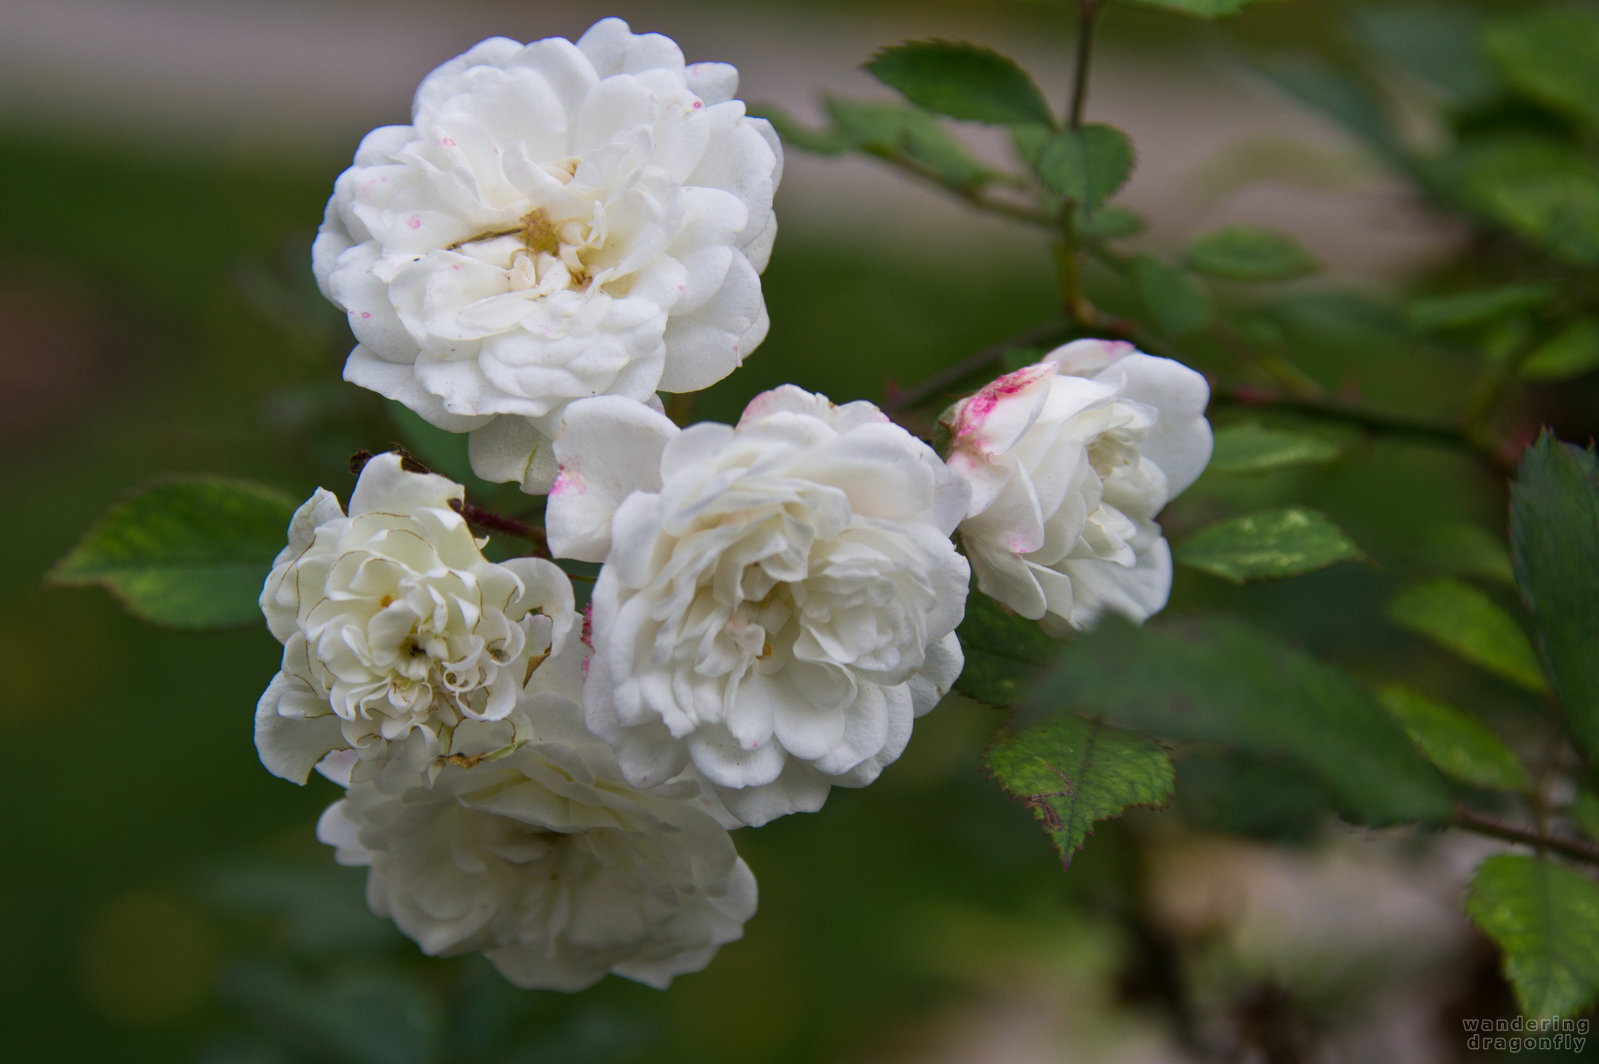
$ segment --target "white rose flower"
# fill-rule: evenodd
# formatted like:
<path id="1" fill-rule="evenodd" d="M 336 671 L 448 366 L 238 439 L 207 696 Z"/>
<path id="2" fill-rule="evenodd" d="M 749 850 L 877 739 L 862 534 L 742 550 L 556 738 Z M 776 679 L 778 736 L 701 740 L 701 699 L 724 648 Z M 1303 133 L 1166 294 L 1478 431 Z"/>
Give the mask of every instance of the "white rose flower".
<path id="1" fill-rule="evenodd" d="M 464 519 L 449 504 L 464 497 L 461 486 L 443 477 L 406 471 L 395 453 L 370 459 L 352 492 L 348 517 L 332 494 L 321 489 L 296 512 L 289 529 L 289 541 L 265 582 L 260 603 L 269 628 L 284 645 L 282 668 L 257 707 L 256 738 L 263 762 L 275 774 L 300 782 L 328 750 L 347 747 L 360 751 L 374 772 L 405 742 L 411 759 L 433 757 L 440 739 L 463 720 L 494 721 L 508 716 L 532 671 L 565 643 L 576 619 L 570 582 L 557 566 L 543 559 L 521 558 L 497 564 L 486 560 Z"/>
<path id="2" fill-rule="evenodd" d="M 756 396 L 736 427 L 704 423 L 682 431 L 645 407 L 605 397 L 574 404 L 554 448 L 562 467 L 545 514 L 553 552 L 604 564 L 593 593 L 593 656 L 583 699 L 590 728 L 617 746 L 623 770 L 636 786 L 671 777 L 691 763 L 741 822 L 755 826 L 787 813 L 819 809 L 832 785 L 865 786 L 904 750 L 915 717 L 931 709 L 954 681 L 964 661 L 953 630 L 963 615 L 969 569 L 948 538 L 966 508 L 967 488 L 929 449 L 864 401 L 836 407 L 823 397 L 788 386 Z"/>
<path id="3" fill-rule="evenodd" d="M 521 987 L 573 991 L 589 986 L 609 972 L 662 988 L 676 975 L 704 968 L 721 945 L 737 939 L 756 908 L 756 882 L 696 781 L 679 781 L 646 793 L 624 782 L 613 750 L 585 729 L 578 703 L 552 690 L 525 698 L 510 721 L 463 724 L 452 737 L 453 751 L 430 786 L 391 793 L 371 784 L 356 784 L 322 816 L 317 833 L 345 865 L 368 865 L 367 896 L 372 911 L 390 918 L 430 956 L 482 951 L 507 979 Z M 533 740 L 506 746 L 512 731 L 534 736 Z"/>
<path id="4" fill-rule="evenodd" d="M 313 249 L 313 266 L 322 292 L 345 311 L 358 343 L 346 362 L 345 379 L 398 400 L 441 429 L 470 432 L 473 469 L 486 479 L 521 481 L 529 491 L 545 491 L 555 472 L 547 447 L 568 401 L 606 393 L 652 403 L 656 391 L 697 391 L 729 374 L 764 337 L 769 325 L 758 276 L 767 263 L 776 228 L 771 204 L 783 158 L 770 123 L 746 116 L 733 67 L 719 63 L 686 64 L 678 45 L 662 35 L 634 35 L 622 20 L 607 18 L 574 43 L 554 37 L 525 45 L 503 38 L 488 39 L 427 75 L 415 95 L 412 125 L 380 127 L 367 136 L 338 182 Z"/>
<path id="5" fill-rule="evenodd" d="M 971 504 L 958 532 L 982 591 L 1055 631 L 1090 626 L 1107 609 L 1141 622 L 1166 605 L 1172 578 L 1171 553 L 1153 517 L 1196 478 L 1209 460 L 1213 438 L 1204 414 L 1210 392 L 1203 376 L 1175 361 L 1143 354 L 1125 342 L 1079 340 L 1052 351 L 1043 361 L 1007 374 L 950 408 L 940 421 L 950 432 L 949 465 L 972 486 Z"/>

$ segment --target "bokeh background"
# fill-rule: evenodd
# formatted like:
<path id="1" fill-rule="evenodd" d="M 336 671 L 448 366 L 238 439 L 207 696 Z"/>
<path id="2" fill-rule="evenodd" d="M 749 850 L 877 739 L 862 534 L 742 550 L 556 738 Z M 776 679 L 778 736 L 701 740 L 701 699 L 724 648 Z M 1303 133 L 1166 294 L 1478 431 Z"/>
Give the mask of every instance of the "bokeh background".
<path id="1" fill-rule="evenodd" d="M 364 907 L 361 871 L 336 868 L 312 827 L 337 788 L 317 778 L 301 790 L 267 775 L 251 748 L 251 711 L 281 652 L 264 629 L 188 635 L 140 625 L 97 590 L 43 590 L 42 575 L 118 496 L 173 471 L 256 478 L 303 498 L 319 483 L 346 495 L 350 452 L 412 440 L 416 426 L 338 376 L 349 341 L 342 318 L 315 293 L 307 252 L 332 181 L 369 127 L 404 120 L 419 77 L 484 36 L 574 36 L 605 14 L 675 37 L 690 58 L 735 62 L 745 98 L 814 119 L 822 94 L 886 96 L 858 67 L 877 47 L 913 37 L 968 37 L 1015 55 L 1057 103 L 1065 100 L 1073 22 L 1068 4 L 973 0 L 423 3 L 412 0 L 0 0 L 0 487 L 7 504 L 0 568 L 0 707 L 7 855 L 0 873 L 0 1055 L 11 1061 L 357 1062 L 1190 1061 L 1171 998 L 1175 979 L 1195 988 L 1188 1023 L 1254 1025 L 1336 1054 L 1268 1059 L 1464 1060 L 1458 1017 L 1509 1014 L 1492 953 L 1457 914 L 1465 872 L 1489 844 L 1343 831 L 1300 804 L 1292 775 L 1267 768 L 1249 792 L 1207 790 L 1206 767 L 1184 768 L 1179 809 L 1103 827 L 1066 873 L 1026 813 L 983 777 L 978 760 L 995 712 L 954 699 L 919 724 L 908 753 L 867 791 L 835 791 L 824 810 L 737 836 L 761 883 L 761 909 L 742 940 L 664 994 L 614 978 L 579 996 L 515 991 L 477 958 L 432 961 Z M 1165 249 L 1226 222 L 1251 220 L 1293 231 L 1327 267 L 1317 280 L 1283 292 L 1279 317 L 1312 373 L 1423 409 L 1457 407 L 1468 383 L 1460 363 L 1403 339 L 1379 295 L 1457 254 L 1463 238 L 1335 127 L 1291 100 L 1250 66 L 1258 55 L 1340 54 L 1356 2 L 1281 0 L 1224 23 L 1202 24 L 1116 2 L 1105 16 L 1089 115 L 1128 130 L 1141 162 L 1123 201 L 1151 218 L 1145 246 Z M 1054 314 L 1049 250 L 1033 233 L 972 214 L 867 162 L 791 154 L 778 205 L 782 231 L 765 281 L 773 332 L 742 370 L 695 401 L 695 417 L 731 419 L 754 392 L 788 380 L 842 399 L 875 398 Z M 1437 527 L 1503 534 L 1503 491 L 1458 456 L 1417 445 L 1360 441 L 1338 464 L 1246 482 L 1205 479 L 1167 518 L 1173 533 L 1252 504 L 1309 501 L 1347 527 L 1375 561 L 1243 592 L 1180 570 L 1173 609 L 1204 605 L 1246 613 L 1369 676 L 1419 670 L 1514 734 L 1518 697 L 1374 621 L 1385 593 L 1431 555 Z M 1572 390 L 1542 397 L 1543 412 L 1581 435 L 1591 396 Z M 1427 137 L 1425 93 L 1390 59 L 1393 98 Z M 1216 827 L 1270 836 L 1270 843 L 1218 839 Z M 970 129 L 975 147 L 998 157 L 1004 144 Z"/>

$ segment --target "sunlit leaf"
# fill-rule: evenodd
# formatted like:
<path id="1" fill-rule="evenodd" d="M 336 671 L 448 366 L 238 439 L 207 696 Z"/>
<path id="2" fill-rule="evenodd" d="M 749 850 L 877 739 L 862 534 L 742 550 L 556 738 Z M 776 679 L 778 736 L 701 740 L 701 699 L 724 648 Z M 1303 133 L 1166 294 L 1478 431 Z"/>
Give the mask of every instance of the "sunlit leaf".
<path id="1" fill-rule="evenodd" d="M 1485 669 L 1532 691 L 1545 691 L 1545 684 L 1533 649 L 1519 625 L 1485 593 L 1453 579 L 1440 579 L 1408 588 L 1389 602 L 1388 615 L 1396 622 Z"/>
<path id="2" fill-rule="evenodd" d="M 132 613 L 150 621 L 182 627 L 209 628 L 260 621 L 258 598 L 274 557 L 285 547 L 287 526 L 296 504 L 290 497 L 260 484 L 214 477 L 173 480 L 146 489 L 116 506 L 49 572 L 49 582 L 63 586 L 101 585 L 122 601 Z"/>
<path id="3" fill-rule="evenodd" d="M 1280 232 L 1250 225 L 1235 225 L 1217 231 L 1200 238 L 1190 245 L 1185 256 L 1185 265 L 1196 272 L 1234 281 L 1276 281 L 1293 279 L 1315 272 L 1319 267 L 1315 259 L 1292 238 Z"/>
<path id="4" fill-rule="evenodd" d="M 1086 211 L 1092 211 L 1122 186 L 1130 175 L 1134 164 L 1132 145 L 1121 131 L 1107 125 L 1086 125 L 1060 132 L 1039 150 L 1035 169 L 1046 186 L 1060 195 L 1074 202 Z"/>
<path id="5" fill-rule="evenodd" d="M 1338 444 L 1324 437 L 1302 432 L 1267 427 L 1251 422 L 1217 429 L 1214 436 L 1214 447 L 1207 471 L 1239 474 L 1265 472 L 1295 466 L 1330 462 L 1339 457 L 1343 450 Z"/>
<path id="6" fill-rule="evenodd" d="M 1468 915 L 1502 949 L 1504 974 L 1515 990 L 1523 1014 L 1533 1017 L 1571 1016 L 1587 1008 L 1599 993 L 1599 887 L 1585 875 L 1543 857 L 1504 854 L 1489 858 L 1474 873 L 1466 903 Z"/>
<path id="7" fill-rule="evenodd" d="M 1138 629 L 1112 618 L 1072 640 L 1018 711 L 1024 721 L 1066 710 L 1091 713 L 1164 740 L 1213 743 L 1256 756 L 1288 760 L 1320 778 L 1348 820 L 1369 824 L 1392 824 L 1416 821 L 1443 822 L 1451 813 L 1446 780 L 1421 756 L 1401 727 L 1343 672 L 1241 622 L 1221 617 L 1198 617 Z"/>
<path id="8" fill-rule="evenodd" d="M 1053 723 L 1028 728 L 1018 733 L 1000 732 L 983 757 L 987 770 L 1003 789 L 1031 810 L 1045 828 L 1065 864 L 1069 863 L 1097 822 L 1118 816 L 1129 807 L 1163 808 L 1171 798 L 1174 772 L 1169 755 L 1158 743 L 1116 727 L 1076 717 L 1065 717 Z"/>
<path id="9" fill-rule="evenodd" d="M 1408 688 L 1392 684 L 1379 691 L 1379 701 L 1400 723 L 1429 760 L 1448 776 L 1473 786 L 1509 790 L 1527 790 L 1531 784 L 1524 768 L 1511 750 L 1497 734 L 1460 711 L 1432 700 Z"/>
<path id="10" fill-rule="evenodd" d="M 1525 379 L 1547 381 L 1562 380 L 1581 376 L 1599 368 L 1599 319 L 1587 317 L 1575 320 L 1531 354 L 1521 366 L 1521 374 Z"/>
<path id="11" fill-rule="evenodd" d="M 1517 583 L 1531 612 L 1538 648 L 1552 678 L 1569 727 L 1578 745 L 1593 760 L 1599 760 L 1599 473 L 1594 452 L 1560 442 L 1546 433 L 1524 456 L 1512 485 L 1511 541 Z"/>
<path id="12" fill-rule="evenodd" d="M 932 40 L 909 42 L 881 50 L 865 67 L 870 73 L 920 107 L 956 118 L 995 124 L 1053 124 L 1054 119 L 1037 85 L 1013 60 L 987 48 L 964 42 Z"/>
<path id="13" fill-rule="evenodd" d="M 1292 576 L 1314 571 L 1342 562 L 1364 559 L 1365 553 L 1334 524 L 1315 511 L 1295 507 L 1242 516 L 1205 527 L 1178 545 L 1173 555 L 1176 561 L 1237 583 Z"/>

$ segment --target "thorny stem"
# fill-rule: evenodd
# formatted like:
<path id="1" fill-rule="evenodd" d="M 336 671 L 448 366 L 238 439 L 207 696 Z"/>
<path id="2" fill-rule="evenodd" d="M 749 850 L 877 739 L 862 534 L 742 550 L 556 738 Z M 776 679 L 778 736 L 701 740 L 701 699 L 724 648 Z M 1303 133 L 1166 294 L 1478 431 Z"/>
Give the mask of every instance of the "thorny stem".
<path id="1" fill-rule="evenodd" d="M 1075 65 L 1072 93 L 1068 111 L 1069 126 L 1074 129 L 1081 126 L 1086 102 L 1095 24 L 1102 0 L 1079 0 L 1079 27 L 1076 42 Z"/>
<path id="2" fill-rule="evenodd" d="M 1534 847 L 1540 850 L 1558 853 L 1566 857 L 1599 867 L 1599 848 L 1579 841 L 1555 835 L 1543 830 L 1528 829 L 1483 816 L 1457 803 L 1451 822 L 1452 826 L 1493 838 Z"/>
<path id="3" fill-rule="evenodd" d="M 532 555 L 547 559 L 551 558 L 544 530 L 533 525 L 494 512 L 461 500 L 452 500 L 450 506 L 470 523 L 480 528 L 503 533 L 521 538 L 533 544 Z"/>

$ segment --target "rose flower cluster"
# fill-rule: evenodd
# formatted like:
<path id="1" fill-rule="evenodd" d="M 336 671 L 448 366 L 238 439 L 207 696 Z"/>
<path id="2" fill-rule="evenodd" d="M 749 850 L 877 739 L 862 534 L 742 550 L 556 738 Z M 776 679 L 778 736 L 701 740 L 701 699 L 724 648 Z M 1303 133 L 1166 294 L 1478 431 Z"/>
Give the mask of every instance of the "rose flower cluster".
<path id="1" fill-rule="evenodd" d="M 905 750 L 915 721 L 949 692 L 964 664 L 956 632 L 973 574 L 981 591 L 1055 629 L 1081 628 L 1109 609 L 1140 621 L 1165 605 L 1172 565 L 1155 514 L 1199 473 L 1210 453 L 1205 381 L 1190 369 L 1113 342 L 1079 340 L 959 401 L 946 415 L 948 461 L 866 401 L 838 404 L 789 384 L 754 397 L 737 423 L 679 426 L 664 415 L 658 393 L 698 390 L 731 373 L 767 333 L 759 278 L 776 234 L 771 205 L 783 155 L 769 123 L 746 115 L 731 66 L 685 62 L 675 43 L 608 18 L 573 42 L 488 40 L 429 74 L 415 96 L 412 124 L 372 131 L 337 184 L 312 256 L 321 290 L 347 313 L 356 341 L 344 377 L 398 401 L 445 430 L 468 432 L 474 471 L 546 496 L 547 558 L 490 561 L 462 515 L 463 487 L 387 453 L 366 463 L 347 505 L 320 489 L 296 513 L 260 598 L 270 631 L 283 643 L 282 666 L 256 708 L 256 748 L 269 771 L 299 783 L 315 768 L 346 790 L 317 826 L 341 863 L 367 866 L 368 903 L 431 955 L 480 951 L 517 986 L 577 990 L 611 972 L 656 986 L 703 967 L 755 912 L 757 888 L 729 830 L 821 808 L 832 786 L 865 787 Z M 601 565 L 582 611 L 563 560 Z"/>

